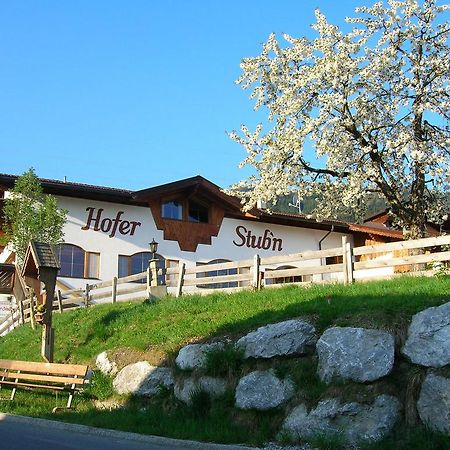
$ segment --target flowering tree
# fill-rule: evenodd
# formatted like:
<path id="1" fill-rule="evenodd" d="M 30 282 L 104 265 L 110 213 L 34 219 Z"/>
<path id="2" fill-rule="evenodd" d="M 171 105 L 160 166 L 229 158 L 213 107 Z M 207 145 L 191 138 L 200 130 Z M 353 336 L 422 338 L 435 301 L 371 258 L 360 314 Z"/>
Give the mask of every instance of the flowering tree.
<path id="1" fill-rule="evenodd" d="M 248 164 L 256 168 L 256 175 L 232 187 L 231 192 L 240 196 L 248 209 L 260 198 L 270 202 L 294 189 L 304 197 L 316 194 L 319 202 L 314 214 L 316 218 L 334 217 L 342 205 L 362 209 L 371 193 L 379 193 L 385 198 L 395 221 L 412 237 L 424 236 L 426 220 L 439 221 L 443 213 L 445 195 L 449 188 L 450 178 L 448 171 L 450 135 L 448 125 L 450 117 L 449 42 L 450 25 L 441 18 L 450 5 L 438 6 L 435 0 L 407 0 L 399 1 L 389 0 L 386 6 L 381 1 L 370 7 L 357 8 L 358 17 L 345 19 L 354 26 L 347 34 L 329 23 L 320 11 L 316 10 L 316 22 L 312 27 L 318 36 L 313 40 L 284 35 L 284 46 L 271 34 L 258 57 L 244 58 L 241 64 L 243 72 L 237 83 L 252 91 L 251 95 L 256 101 L 255 109 L 267 107 L 270 129 L 264 133 L 260 124 L 253 133 L 245 126 L 241 126 L 242 133 L 230 132 L 231 138 L 246 148 L 247 156 L 240 166 Z M 304 151 L 309 148 L 315 149 L 315 159 L 309 161 Z"/>

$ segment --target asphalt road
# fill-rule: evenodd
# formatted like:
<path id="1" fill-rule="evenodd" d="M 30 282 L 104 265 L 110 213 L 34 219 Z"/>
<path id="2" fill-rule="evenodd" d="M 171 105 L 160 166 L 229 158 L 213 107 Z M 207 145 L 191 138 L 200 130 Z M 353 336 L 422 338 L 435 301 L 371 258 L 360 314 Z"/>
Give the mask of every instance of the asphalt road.
<path id="1" fill-rule="evenodd" d="M 0 450 L 190 450 L 194 449 L 203 450 L 252 450 L 247 447 L 201 443 L 192 441 L 185 441 L 121 432 L 59 422 L 18 416 L 12 416 L 0 413 Z"/>

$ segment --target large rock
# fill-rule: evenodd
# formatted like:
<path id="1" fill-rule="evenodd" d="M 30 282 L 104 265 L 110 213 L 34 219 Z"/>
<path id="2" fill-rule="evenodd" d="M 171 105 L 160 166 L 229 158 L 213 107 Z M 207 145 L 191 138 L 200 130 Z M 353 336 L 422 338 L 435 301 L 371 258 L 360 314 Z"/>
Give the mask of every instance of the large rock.
<path id="1" fill-rule="evenodd" d="M 326 330 L 318 341 L 316 347 L 319 360 L 318 365 L 318 374 L 323 381 L 330 382 L 334 376 L 341 379 L 347 379 L 359 382 L 364 382 L 376 380 L 390 373 L 394 363 L 394 336 L 384 331 L 368 329 L 347 327 L 334 327 Z"/>
<path id="2" fill-rule="evenodd" d="M 160 391 L 161 387 L 171 387 L 175 383 L 171 369 L 167 368 L 151 366 L 147 361 L 141 361 L 126 366 L 119 372 L 113 381 L 113 386 L 116 392 L 120 394 L 133 394 L 143 396 L 151 396 L 156 394 Z"/>
<path id="3" fill-rule="evenodd" d="M 450 379 L 432 374 L 428 374 L 423 382 L 417 406 L 419 415 L 424 424 L 433 429 L 450 435 Z"/>
<path id="4" fill-rule="evenodd" d="M 327 399 L 318 403 L 317 407 L 308 412 L 306 406 L 302 404 L 295 408 L 286 418 L 282 426 L 282 432 L 286 433 L 293 439 L 305 439 L 320 435 L 332 436 L 341 434 L 348 443 L 355 443 L 365 441 L 376 441 L 381 439 L 392 429 L 399 417 L 401 406 L 400 402 L 394 397 L 386 395 L 379 395 L 371 405 L 364 405 L 356 402 L 341 404 L 337 399 Z"/>
<path id="5" fill-rule="evenodd" d="M 261 327 L 237 340 L 236 347 L 244 349 L 244 358 L 271 358 L 275 356 L 298 354 L 303 354 L 314 347 L 317 340 L 314 326 L 302 320 L 290 320 Z"/>
<path id="6" fill-rule="evenodd" d="M 414 315 L 408 330 L 408 336 L 402 351 L 413 363 L 429 367 L 441 367 L 450 364 L 450 302 L 438 307 L 429 308 Z"/>
<path id="7" fill-rule="evenodd" d="M 272 370 L 267 371 L 255 371 L 241 378 L 236 389 L 235 398 L 235 404 L 237 408 L 244 409 L 248 409 L 267 410 L 278 407 L 291 398 L 294 392 L 294 386 L 291 380 L 288 379 L 282 380 L 275 376 Z"/>
<path id="8" fill-rule="evenodd" d="M 177 357 L 175 362 L 179 368 L 185 370 L 189 370 L 198 369 L 203 367 L 206 361 L 206 356 L 208 352 L 215 350 L 219 350 L 224 347 L 224 343 L 218 342 L 217 343 L 199 344 L 190 344 L 180 349 Z"/>
<path id="9" fill-rule="evenodd" d="M 174 393 L 175 397 L 186 404 L 190 404 L 192 399 L 192 395 L 200 391 L 206 392 L 211 398 L 219 397 L 225 393 L 227 387 L 227 383 L 225 379 L 205 376 L 197 378 L 190 377 L 176 382 L 174 388 Z"/>
<path id="10" fill-rule="evenodd" d="M 97 356 L 96 361 L 96 365 L 97 367 L 100 371 L 101 372 L 106 375 L 113 376 L 118 372 L 118 368 L 115 362 L 110 360 L 108 356 L 106 351 L 104 351 Z"/>

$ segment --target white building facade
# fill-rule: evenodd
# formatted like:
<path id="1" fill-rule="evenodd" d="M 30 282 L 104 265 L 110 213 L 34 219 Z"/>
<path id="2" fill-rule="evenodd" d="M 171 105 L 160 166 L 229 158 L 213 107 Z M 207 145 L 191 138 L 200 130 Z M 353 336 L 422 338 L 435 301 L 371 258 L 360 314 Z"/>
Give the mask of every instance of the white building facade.
<path id="1" fill-rule="evenodd" d="M 59 278 L 67 288 L 83 287 L 98 280 L 104 281 L 145 271 L 151 256 L 149 244 L 153 239 L 159 243 L 157 254 L 165 267 L 175 267 L 182 261 L 189 267 L 211 263 L 249 259 L 257 254 L 261 257 L 292 254 L 312 250 L 327 249 L 341 247 L 343 235 L 353 244 L 362 245 L 370 230 L 352 230 L 352 225 L 342 222 L 316 222 L 301 215 L 274 213 L 255 208 L 247 213 L 242 213 L 238 200 L 223 193 L 220 188 L 202 177 L 191 178 L 139 191 L 131 191 L 50 180 L 40 180 L 45 192 L 57 196 L 59 207 L 67 210 L 67 219 L 64 229 L 64 241 L 59 250 L 61 267 Z M 0 175 L 3 196 L 7 197 L 9 188 L 13 185 L 15 177 L 10 175 Z M 295 268 L 307 264 L 326 264 L 321 260 L 292 264 Z M 380 236 L 384 240 L 397 237 L 385 234 Z M 5 250 L 2 256 L 5 261 Z"/>

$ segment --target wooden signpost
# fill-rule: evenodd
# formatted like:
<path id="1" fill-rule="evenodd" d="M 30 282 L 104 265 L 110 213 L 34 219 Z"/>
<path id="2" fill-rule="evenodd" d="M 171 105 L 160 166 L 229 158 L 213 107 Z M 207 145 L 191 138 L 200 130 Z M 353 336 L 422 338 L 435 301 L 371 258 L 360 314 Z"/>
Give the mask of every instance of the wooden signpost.
<path id="1" fill-rule="evenodd" d="M 42 243 L 31 241 L 29 245 L 26 253 L 22 270 L 22 275 L 25 279 L 27 285 L 33 288 L 37 298 L 37 309 L 43 310 L 42 327 L 41 356 L 48 362 L 53 362 L 54 344 L 54 331 L 52 327 L 52 315 L 57 273 L 60 267 L 55 252 L 50 244 Z M 41 295 L 41 286 L 43 284 L 44 291 Z"/>

